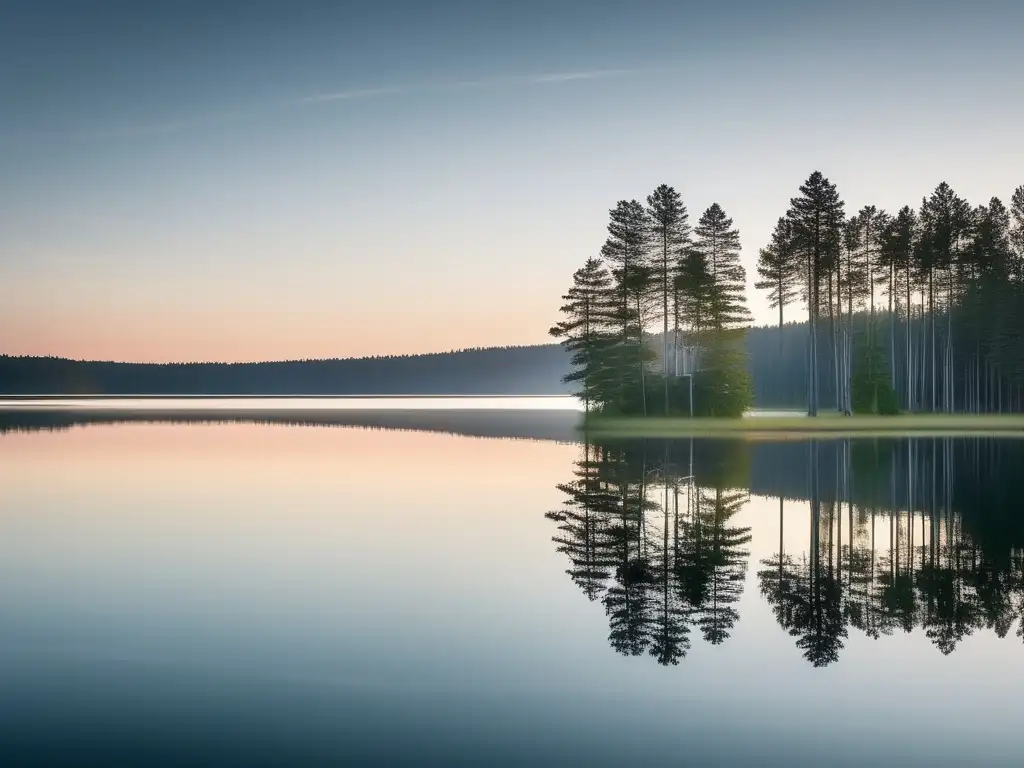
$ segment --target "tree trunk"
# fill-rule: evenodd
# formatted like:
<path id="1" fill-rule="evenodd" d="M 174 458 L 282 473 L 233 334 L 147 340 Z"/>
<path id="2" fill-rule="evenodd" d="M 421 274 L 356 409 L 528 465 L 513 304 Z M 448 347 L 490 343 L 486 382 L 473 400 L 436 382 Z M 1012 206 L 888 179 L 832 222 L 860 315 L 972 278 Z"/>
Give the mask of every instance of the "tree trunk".
<path id="1" fill-rule="evenodd" d="M 669 384 L 668 361 L 668 326 L 669 318 L 668 295 L 668 267 L 667 234 L 663 234 L 663 262 L 662 267 L 663 289 L 662 293 L 663 297 L 663 365 L 664 387 L 664 412 L 667 416 L 669 412 Z"/>
<path id="2" fill-rule="evenodd" d="M 929 294 L 929 310 L 931 330 L 931 412 L 935 413 L 937 406 L 937 369 L 936 346 L 936 326 L 934 308 L 934 282 L 933 278 L 934 270 L 930 269 L 928 290 Z"/>
<path id="3" fill-rule="evenodd" d="M 833 279 L 834 275 L 831 271 L 828 276 L 829 327 L 832 340 L 832 354 L 836 409 L 842 412 L 843 406 L 841 400 L 840 377 L 839 371 L 840 363 L 835 318 L 835 309 L 833 301 Z"/>
<path id="4" fill-rule="evenodd" d="M 644 417 L 648 415 L 646 399 L 646 391 L 643 338 L 643 321 L 641 303 L 641 298 L 638 292 L 636 299 L 638 318 L 638 347 L 640 374 L 642 409 Z"/>
<path id="5" fill-rule="evenodd" d="M 894 393 L 897 388 L 896 353 L 896 318 L 894 314 L 895 267 L 895 263 L 890 263 L 889 282 L 889 310 L 888 319 L 890 327 L 890 363 L 891 367 L 890 376 L 890 383 Z"/>

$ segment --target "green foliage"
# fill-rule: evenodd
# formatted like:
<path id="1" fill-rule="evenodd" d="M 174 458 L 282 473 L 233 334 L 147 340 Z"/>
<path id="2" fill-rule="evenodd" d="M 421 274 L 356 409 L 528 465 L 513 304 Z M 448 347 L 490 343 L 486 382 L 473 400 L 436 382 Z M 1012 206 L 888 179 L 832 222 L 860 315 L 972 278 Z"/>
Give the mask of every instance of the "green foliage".
<path id="1" fill-rule="evenodd" d="M 1015 280 L 1024 282 L 1024 185 L 1017 187 L 1012 196 L 1010 212 L 1012 221 L 1009 238 L 1012 252 L 1012 267 L 1011 272 Z"/>
<path id="2" fill-rule="evenodd" d="M 549 330 L 549 334 L 562 339 L 567 350 L 572 353 L 571 362 L 573 370 L 563 378 L 566 383 L 580 383 L 580 396 L 589 412 L 592 403 L 599 403 L 607 397 L 607 392 L 614 386 L 615 370 L 609 363 L 616 339 L 607 332 L 611 315 L 609 303 L 609 277 L 606 269 L 598 259 L 589 259 L 583 267 L 575 272 L 573 286 L 562 298 L 566 303 L 560 308 L 565 318 Z"/>
<path id="3" fill-rule="evenodd" d="M 703 213 L 697 226 L 694 230 L 695 240 L 692 249 L 703 263 L 703 267 L 710 277 L 708 294 L 707 325 L 717 330 L 728 329 L 744 326 L 751 321 L 746 302 L 746 272 L 740 261 L 740 247 L 739 232 L 733 226 L 733 220 L 729 218 L 719 204 L 715 203 Z"/>
<path id="4" fill-rule="evenodd" d="M 738 232 L 720 204 L 709 205 L 691 234 L 686 207 L 675 188 L 661 184 L 645 201 L 621 200 L 611 211 L 601 260 L 591 259 L 580 273 L 563 309 L 566 318 L 552 330 L 572 353 L 573 371 L 566 380 L 578 384 L 588 409 L 600 414 L 689 416 L 737 417 L 752 405 L 755 383 L 761 404 L 794 407 L 806 399 L 809 415 L 817 415 L 825 393 L 837 411 L 880 415 L 908 411 L 1020 411 L 1024 402 L 1024 185 L 1015 191 L 1008 209 L 997 197 L 973 209 L 943 181 L 922 203 L 919 214 L 906 205 L 893 217 L 869 204 L 848 220 L 836 186 L 818 170 L 809 176 L 759 255 L 757 285 L 780 311 L 777 341 L 768 356 L 758 348 L 752 366 L 770 373 L 753 382 L 742 346 L 731 334 L 750 323 Z M 810 311 L 807 324 L 784 326 L 783 307 L 802 297 Z M 888 300 L 876 306 L 876 291 Z"/>
<path id="5" fill-rule="evenodd" d="M 973 218 L 969 204 L 955 193 L 948 183 L 942 182 L 936 187 L 931 196 L 923 200 L 919 219 L 922 227 L 920 255 L 923 272 L 952 268 L 965 245 L 966 238 L 971 234 Z"/>
<path id="6" fill-rule="evenodd" d="M 804 262 L 800 277 L 811 295 L 811 305 L 820 310 L 820 284 L 827 272 L 833 268 L 839 256 L 843 240 L 843 230 L 845 223 L 844 204 L 835 186 L 819 171 L 815 171 L 799 189 L 801 196 L 791 199 L 787 217 L 791 222 L 795 246 L 803 253 Z"/>
<path id="7" fill-rule="evenodd" d="M 854 414 L 896 415 L 899 413 L 898 399 L 891 385 L 884 358 L 879 347 L 871 343 L 858 346 L 852 373 L 852 406 Z"/>
<path id="8" fill-rule="evenodd" d="M 780 310 L 780 325 L 782 324 L 784 307 L 796 300 L 800 268 L 799 257 L 794 242 L 792 221 L 782 216 L 777 222 L 768 246 L 759 251 L 757 270 L 760 280 L 755 283 L 757 290 L 768 290 L 769 305 Z"/>
<path id="9" fill-rule="evenodd" d="M 695 416 L 738 418 L 753 405 L 752 381 L 746 366 L 745 358 L 741 350 L 737 351 L 731 343 L 712 346 L 705 354 L 705 368 L 695 376 L 694 385 Z"/>

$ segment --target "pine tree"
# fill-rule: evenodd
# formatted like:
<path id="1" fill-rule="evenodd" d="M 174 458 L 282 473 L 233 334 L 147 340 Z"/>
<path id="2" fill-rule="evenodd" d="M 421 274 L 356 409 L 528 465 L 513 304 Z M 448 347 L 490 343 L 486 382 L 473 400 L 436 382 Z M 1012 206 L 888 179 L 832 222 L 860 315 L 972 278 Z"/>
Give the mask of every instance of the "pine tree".
<path id="1" fill-rule="evenodd" d="M 964 256 L 965 285 L 959 300 L 961 321 L 958 325 L 968 346 L 974 349 L 965 383 L 967 410 L 979 410 L 982 383 L 993 378 L 1002 381 L 1001 369 L 1009 362 L 1014 335 L 1013 326 L 1014 287 L 1011 282 L 1012 252 L 1010 237 L 1010 213 L 999 199 L 994 197 L 987 205 L 978 206 L 974 211 L 974 224 L 972 240 Z M 1001 307 L 1002 311 L 992 312 L 991 307 Z"/>
<path id="2" fill-rule="evenodd" d="M 898 297 L 901 285 L 905 293 L 906 378 L 907 384 L 905 404 L 908 409 L 912 408 L 911 396 L 912 392 L 912 352 L 911 309 L 912 273 L 917 221 L 914 210 L 905 205 L 885 226 L 880 236 L 879 264 L 888 274 L 888 283 L 890 338 L 890 363 L 893 386 L 895 390 L 897 344 L 896 339 L 896 316 L 898 312 L 894 304 Z"/>
<path id="3" fill-rule="evenodd" d="M 566 349 L 572 353 L 571 362 L 573 370 L 562 379 L 567 383 L 579 382 L 581 386 L 579 394 L 588 414 L 594 406 L 607 402 L 611 381 L 615 376 L 615 370 L 609 364 L 608 354 L 614 342 L 609 323 L 609 310 L 610 280 L 607 270 L 597 258 L 590 258 L 574 275 L 573 287 L 562 297 L 566 303 L 560 308 L 565 318 L 549 330 L 549 334 L 562 340 Z"/>
<path id="4" fill-rule="evenodd" d="M 873 334 L 875 314 L 874 292 L 875 286 L 880 280 L 884 282 L 884 276 L 880 277 L 877 273 L 881 241 L 881 235 L 888 223 L 890 217 L 885 211 L 871 205 L 862 207 L 857 217 L 859 222 L 858 245 L 860 268 L 862 270 L 869 301 L 869 310 L 871 321 L 871 330 Z M 874 342 L 873 338 L 869 341 Z"/>
<path id="5" fill-rule="evenodd" d="M 769 291 L 768 297 L 770 307 L 779 309 L 780 348 L 782 354 L 782 335 L 781 330 L 784 324 L 784 307 L 795 300 L 797 295 L 796 283 L 799 277 L 799 266 L 793 240 L 792 224 L 786 217 L 780 217 L 773 232 L 769 245 L 759 251 L 757 270 L 761 280 L 755 283 L 755 289 Z"/>
<path id="6" fill-rule="evenodd" d="M 1017 187 L 1012 196 L 1010 212 L 1012 221 L 1010 232 L 1010 241 L 1012 252 L 1012 273 L 1018 282 L 1024 281 L 1024 185 Z"/>
<path id="7" fill-rule="evenodd" d="M 971 229 L 972 213 L 968 203 L 958 196 L 946 182 L 941 182 L 928 199 L 922 201 L 921 220 L 923 231 L 921 251 L 924 271 L 928 276 L 928 301 L 931 331 L 931 407 L 934 412 L 939 408 L 938 394 L 941 390 L 944 401 L 944 410 L 952 410 L 952 308 L 957 273 L 962 249 Z M 940 391 L 937 351 L 936 289 L 940 287 L 944 276 L 947 290 L 947 332 L 943 352 L 942 387 Z"/>
<path id="8" fill-rule="evenodd" d="M 661 312 L 663 320 L 663 365 L 664 387 L 664 413 L 668 413 L 670 409 L 669 394 L 669 370 L 668 333 L 671 314 L 670 301 L 675 294 L 675 278 L 679 261 L 687 249 L 690 235 L 687 210 L 679 193 L 672 187 L 662 184 L 647 197 L 648 213 L 651 224 L 651 265 L 653 270 L 655 289 L 661 299 Z"/>
<path id="9" fill-rule="evenodd" d="M 841 335 L 841 346 L 835 332 L 835 324 L 832 318 L 832 306 L 830 290 L 830 323 L 833 335 L 833 358 L 836 362 L 835 373 L 837 400 L 837 409 L 848 415 L 852 413 L 851 390 L 852 362 L 852 321 L 855 304 L 859 309 L 868 293 L 866 274 L 861 257 L 860 250 L 862 223 L 860 217 L 855 215 L 846 221 L 843 227 L 843 253 L 835 262 L 833 270 L 838 293 L 835 310 L 838 315 Z M 846 319 L 843 313 L 844 299 L 847 310 Z"/>
<path id="10" fill-rule="evenodd" d="M 815 171 L 800 188 L 800 196 L 792 199 L 787 216 L 792 223 L 795 242 L 803 254 L 803 268 L 809 316 L 810 336 L 810 371 L 808 412 L 809 416 L 816 416 L 819 408 L 818 373 L 818 322 L 821 306 L 821 280 L 829 274 L 839 254 L 842 240 L 842 230 L 844 222 L 844 205 L 835 186 L 819 171 Z"/>
<path id="11" fill-rule="evenodd" d="M 628 383 L 627 371 L 633 371 L 637 374 L 634 378 L 640 388 L 639 397 L 646 413 L 646 396 L 643 390 L 643 325 L 636 308 L 643 303 L 649 290 L 648 249 L 650 222 L 644 207 L 636 200 L 621 200 L 609 213 L 608 236 L 600 254 L 609 263 L 614 281 L 615 304 L 623 359 L 619 360 L 619 386 L 617 394 L 618 409 L 623 412 L 627 411 L 634 387 Z"/>
<path id="12" fill-rule="evenodd" d="M 711 279 L 711 294 L 709 323 L 714 330 L 721 331 L 739 328 L 749 324 L 751 317 L 746 305 L 746 274 L 740 260 L 740 247 L 739 232 L 733 226 L 733 220 L 729 218 L 719 204 L 715 203 L 703 213 L 694 231 L 695 239 L 693 250 L 702 256 Z"/>
<path id="13" fill-rule="evenodd" d="M 891 374 L 888 384 L 883 386 L 880 381 L 884 378 L 884 360 L 878 348 L 875 302 L 875 286 L 879 283 L 885 284 L 885 275 L 878 275 L 882 235 L 889 223 L 889 214 L 870 204 L 862 208 L 857 215 L 858 226 L 857 230 L 858 272 L 857 276 L 862 282 L 861 288 L 868 301 L 869 320 L 866 342 L 869 351 L 857 354 L 857 359 L 862 365 L 866 363 L 866 375 L 870 390 L 873 394 L 870 413 L 879 413 L 879 391 L 884 390 L 884 409 L 888 414 L 893 412 L 891 393 L 893 389 Z M 852 350 L 848 348 L 847 364 L 848 382 L 852 380 L 853 358 Z M 852 385 L 848 383 L 848 405 L 852 411 Z M 848 315 L 851 324 L 853 315 L 852 310 Z M 891 304 L 889 315 L 891 321 L 892 309 Z"/>
<path id="14" fill-rule="evenodd" d="M 698 409 L 704 414 L 722 416 L 740 416 L 752 403 L 752 391 L 743 345 L 744 329 L 750 321 L 745 295 L 746 275 L 740 260 L 740 234 L 722 208 L 716 202 L 705 211 L 694 231 L 695 237 L 691 258 L 706 271 L 708 292 L 706 324 L 708 328 L 701 341 L 701 371 L 697 388 L 700 395 Z"/>

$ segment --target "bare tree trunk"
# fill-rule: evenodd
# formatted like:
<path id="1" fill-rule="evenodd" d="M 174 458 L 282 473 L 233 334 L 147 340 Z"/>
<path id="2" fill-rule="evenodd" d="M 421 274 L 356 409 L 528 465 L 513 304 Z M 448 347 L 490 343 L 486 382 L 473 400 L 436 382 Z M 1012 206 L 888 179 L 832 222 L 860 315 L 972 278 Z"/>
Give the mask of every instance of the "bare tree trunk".
<path id="1" fill-rule="evenodd" d="M 808 416 L 817 416 L 816 384 L 817 378 L 817 298 L 815 259 L 814 251 L 810 251 L 808 255 L 807 266 L 807 299 L 809 319 L 808 372 Z"/>
<path id="2" fill-rule="evenodd" d="M 662 292 L 663 302 L 663 365 L 664 387 L 664 413 L 668 416 L 669 408 L 669 382 L 668 359 L 668 328 L 669 318 L 668 295 L 669 291 L 668 280 L 668 257 L 667 232 L 663 236 L 663 257 L 662 270 L 663 288 Z"/>
<path id="3" fill-rule="evenodd" d="M 644 346 L 643 320 L 641 298 L 639 293 L 636 298 L 637 311 L 638 315 L 638 346 L 642 405 L 643 415 L 647 417 L 648 413 L 646 398 L 645 367 L 643 358 Z"/>
<path id="4" fill-rule="evenodd" d="M 911 279 L 909 262 L 905 271 L 906 285 L 906 340 L 907 348 L 906 352 L 907 368 L 907 377 L 906 402 L 908 411 L 914 412 L 916 404 L 914 396 L 913 381 L 914 368 L 913 363 L 913 313 Z"/>
<path id="5" fill-rule="evenodd" d="M 783 281 L 780 276 L 778 284 L 779 324 L 779 350 L 780 362 L 783 358 L 784 349 L 783 314 L 784 307 L 783 294 Z"/>
<path id="6" fill-rule="evenodd" d="M 841 400 L 840 375 L 839 371 L 840 363 L 836 327 L 835 312 L 833 300 L 833 274 L 831 271 L 828 276 L 828 292 L 830 332 L 832 337 L 832 347 L 833 373 L 835 392 L 836 410 L 843 411 L 843 404 Z"/>
<path id="7" fill-rule="evenodd" d="M 889 308 L 888 319 L 890 327 L 890 384 L 894 394 L 897 390 L 896 349 L 896 317 L 894 313 L 895 268 L 895 263 L 890 263 L 889 280 Z"/>
<path id="8" fill-rule="evenodd" d="M 931 412 L 935 413 L 937 406 L 937 370 L 936 347 L 936 326 L 934 308 L 934 289 L 933 270 L 929 270 L 929 309 L 931 329 Z"/>

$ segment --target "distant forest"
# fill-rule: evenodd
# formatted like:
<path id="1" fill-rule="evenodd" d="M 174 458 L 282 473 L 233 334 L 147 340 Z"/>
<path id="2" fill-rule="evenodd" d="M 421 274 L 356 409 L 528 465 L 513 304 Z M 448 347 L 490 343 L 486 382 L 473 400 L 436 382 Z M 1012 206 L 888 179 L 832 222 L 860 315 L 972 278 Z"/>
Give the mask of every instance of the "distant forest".
<path id="1" fill-rule="evenodd" d="M 537 346 L 476 349 L 424 355 L 230 364 L 220 363 L 147 364 L 107 362 L 86 362 L 55 358 L 0 356 L 0 394 L 272 395 L 563 395 L 572 391 L 559 381 L 568 369 L 568 355 L 556 344 Z"/>
<path id="2" fill-rule="evenodd" d="M 77 361 L 60 358 L 0 356 L 0 394 L 13 395 L 296 395 L 513 395 L 528 396 L 572 394 L 578 386 L 561 381 L 570 371 L 570 354 L 559 343 L 533 346 L 478 349 L 409 356 L 232 364 L 216 363 L 152 364 Z M 754 407 L 769 408 L 801 408 L 805 406 L 806 348 L 806 323 L 785 325 L 780 356 L 780 333 L 778 327 L 749 328 L 745 339 L 749 370 L 754 383 Z M 653 335 L 651 345 L 660 344 L 660 336 Z"/>

